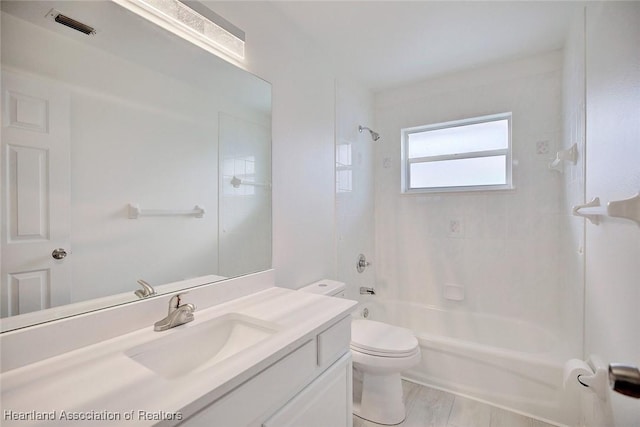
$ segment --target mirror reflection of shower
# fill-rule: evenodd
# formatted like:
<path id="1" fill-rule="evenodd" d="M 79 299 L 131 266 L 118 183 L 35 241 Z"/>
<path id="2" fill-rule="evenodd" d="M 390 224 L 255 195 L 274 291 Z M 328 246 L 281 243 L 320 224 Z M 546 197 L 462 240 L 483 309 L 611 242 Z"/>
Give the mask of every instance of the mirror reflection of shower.
<path id="1" fill-rule="evenodd" d="M 368 130 L 370 134 L 373 141 L 377 141 L 381 138 L 380 137 L 379 133 L 376 132 L 367 127 L 364 127 L 360 125 L 358 129 L 361 134 L 363 131 L 364 130 Z"/>

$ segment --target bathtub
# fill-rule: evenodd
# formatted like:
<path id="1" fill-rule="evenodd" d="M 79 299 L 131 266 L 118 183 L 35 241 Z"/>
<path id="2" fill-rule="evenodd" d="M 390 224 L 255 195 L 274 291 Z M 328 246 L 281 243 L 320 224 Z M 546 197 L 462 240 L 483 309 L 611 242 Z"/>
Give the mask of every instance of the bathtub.
<path id="1" fill-rule="evenodd" d="M 422 353 L 421 363 L 415 368 L 403 373 L 405 379 L 465 396 L 551 423 L 559 425 L 572 425 L 573 402 L 565 395 L 562 385 L 563 356 L 558 338 L 548 331 L 532 324 L 514 319 L 476 313 L 444 310 L 429 306 L 407 302 L 372 298 L 360 303 L 356 316 L 384 322 L 412 330 L 419 341 Z"/>

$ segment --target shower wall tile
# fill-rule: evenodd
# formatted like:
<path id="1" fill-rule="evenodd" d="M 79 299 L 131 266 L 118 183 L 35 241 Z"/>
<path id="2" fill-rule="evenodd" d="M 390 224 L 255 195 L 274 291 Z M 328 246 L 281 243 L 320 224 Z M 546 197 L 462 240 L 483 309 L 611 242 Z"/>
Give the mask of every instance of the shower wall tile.
<path id="1" fill-rule="evenodd" d="M 377 281 L 386 296 L 439 307 L 489 313 L 523 319 L 559 331 L 565 322 L 561 314 L 567 294 L 563 290 L 560 256 L 564 236 L 565 194 L 563 177 L 547 168 L 549 161 L 563 143 L 562 92 L 562 52 L 557 51 L 505 65 L 470 71 L 376 95 L 376 126 L 385 138 L 384 143 L 375 146 L 375 222 Z M 508 111 L 513 113 L 513 146 L 515 190 L 502 192 L 400 195 L 400 132 L 402 128 Z M 465 300 L 456 302 L 443 299 L 443 291 L 445 284 L 456 284 L 465 287 Z M 544 141 L 550 153 L 538 153 L 539 141 Z M 390 159 L 390 167 L 382 167 L 384 159 Z M 477 75 L 492 76 L 484 81 Z"/>

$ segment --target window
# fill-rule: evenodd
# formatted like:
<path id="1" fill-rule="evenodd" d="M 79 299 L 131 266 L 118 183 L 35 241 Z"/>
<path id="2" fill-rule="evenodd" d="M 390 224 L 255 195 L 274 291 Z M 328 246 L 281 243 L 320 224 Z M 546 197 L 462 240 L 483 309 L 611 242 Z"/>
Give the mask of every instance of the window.
<path id="1" fill-rule="evenodd" d="M 500 114 L 404 129 L 402 131 L 403 193 L 423 192 L 470 191 L 508 189 L 512 189 L 511 170 L 511 113 Z"/>

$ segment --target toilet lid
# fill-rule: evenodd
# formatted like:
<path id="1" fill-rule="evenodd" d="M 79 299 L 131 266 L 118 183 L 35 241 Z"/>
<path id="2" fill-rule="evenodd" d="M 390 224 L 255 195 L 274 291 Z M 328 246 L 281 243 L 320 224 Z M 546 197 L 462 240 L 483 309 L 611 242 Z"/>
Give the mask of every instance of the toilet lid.
<path id="1" fill-rule="evenodd" d="M 351 347 L 355 350 L 374 355 L 393 357 L 405 355 L 409 355 L 415 352 L 418 345 L 418 341 L 412 333 L 406 329 L 371 320 L 353 319 L 352 326 Z"/>

